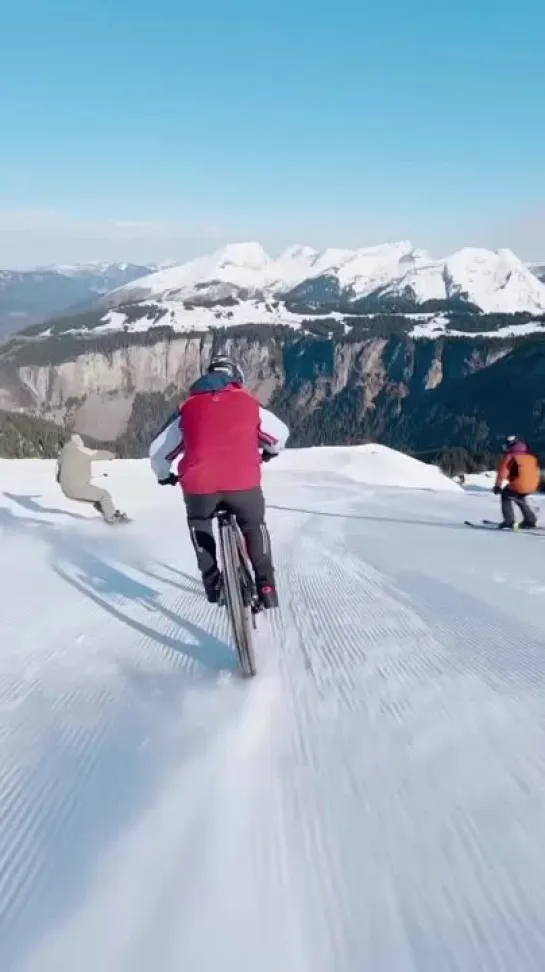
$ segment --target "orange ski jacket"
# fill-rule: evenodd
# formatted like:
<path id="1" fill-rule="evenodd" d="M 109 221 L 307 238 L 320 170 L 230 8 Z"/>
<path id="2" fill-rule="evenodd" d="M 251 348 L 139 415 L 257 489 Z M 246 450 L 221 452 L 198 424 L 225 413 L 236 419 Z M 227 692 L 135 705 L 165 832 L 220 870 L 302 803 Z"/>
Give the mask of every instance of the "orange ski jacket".
<path id="1" fill-rule="evenodd" d="M 539 489 L 541 475 L 537 458 L 529 452 L 521 453 L 513 451 L 507 453 L 499 464 L 496 481 L 496 486 L 501 487 L 506 480 L 510 488 L 519 495 L 528 495 L 534 493 Z"/>

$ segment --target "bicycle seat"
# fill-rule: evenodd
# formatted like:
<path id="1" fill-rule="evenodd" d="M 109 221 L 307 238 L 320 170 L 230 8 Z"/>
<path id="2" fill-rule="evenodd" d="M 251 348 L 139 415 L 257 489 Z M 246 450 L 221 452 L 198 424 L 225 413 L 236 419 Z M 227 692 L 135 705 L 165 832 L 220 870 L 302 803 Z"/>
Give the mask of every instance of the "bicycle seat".
<path id="1" fill-rule="evenodd" d="M 219 504 L 214 513 L 214 517 L 216 517 L 219 519 L 224 519 L 229 517 L 233 515 L 229 509 L 223 504 Z"/>

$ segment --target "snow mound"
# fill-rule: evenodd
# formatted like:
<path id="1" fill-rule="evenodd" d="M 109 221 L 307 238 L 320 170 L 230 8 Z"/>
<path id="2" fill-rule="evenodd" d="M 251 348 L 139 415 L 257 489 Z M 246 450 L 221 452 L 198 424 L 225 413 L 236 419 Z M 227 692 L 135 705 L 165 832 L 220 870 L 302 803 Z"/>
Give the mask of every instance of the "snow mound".
<path id="1" fill-rule="evenodd" d="M 464 479 L 463 486 L 470 491 L 483 490 L 488 492 L 493 488 L 496 478 L 496 471 L 486 471 L 485 472 L 470 474 L 465 474 Z"/>
<path id="2" fill-rule="evenodd" d="M 401 488 L 424 489 L 438 491 L 460 492 L 460 487 L 449 479 L 436 467 L 425 463 L 385 446 L 372 443 L 358 446 L 322 446 L 303 449 L 287 449 L 274 463 L 274 468 L 297 472 L 335 473 L 356 482 L 368 485 Z"/>

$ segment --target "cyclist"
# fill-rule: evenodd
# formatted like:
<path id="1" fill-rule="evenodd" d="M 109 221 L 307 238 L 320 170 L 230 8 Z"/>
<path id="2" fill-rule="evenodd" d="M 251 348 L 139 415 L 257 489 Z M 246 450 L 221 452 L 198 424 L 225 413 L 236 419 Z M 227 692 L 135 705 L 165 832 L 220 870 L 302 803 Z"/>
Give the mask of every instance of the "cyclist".
<path id="1" fill-rule="evenodd" d="M 265 522 L 265 503 L 261 485 L 261 461 L 267 461 L 280 453 L 289 437 L 289 430 L 281 420 L 262 406 L 244 387 L 244 376 L 239 366 L 227 355 L 217 355 L 212 358 L 206 372 L 191 386 L 189 396 L 163 426 L 152 441 L 149 452 L 152 468 L 160 485 L 180 483 L 183 491 L 190 533 L 208 602 L 217 603 L 221 594 L 221 579 L 217 561 L 212 519 L 219 505 L 224 505 L 233 513 L 245 538 L 249 557 L 253 566 L 258 594 L 264 609 L 276 608 L 278 604 L 269 534 Z M 178 476 L 171 472 L 172 463 L 178 458 Z"/>

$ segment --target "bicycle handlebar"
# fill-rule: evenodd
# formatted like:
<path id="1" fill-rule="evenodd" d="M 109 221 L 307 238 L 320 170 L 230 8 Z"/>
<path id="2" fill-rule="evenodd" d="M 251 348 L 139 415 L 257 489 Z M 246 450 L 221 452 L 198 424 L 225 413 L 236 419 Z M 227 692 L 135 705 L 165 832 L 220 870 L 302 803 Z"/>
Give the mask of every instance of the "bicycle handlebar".
<path id="1" fill-rule="evenodd" d="M 178 485 L 180 481 L 178 475 L 174 473 L 170 473 L 168 477 L 163 480 L 158 480 L 159 484 L 164 485 Z M 268 462 L 272 459 L 276 458 L 278 455 L 277 453 L 273 453 L 262 451 L 261 454 L 261 458 L 263 462 Z"/>

